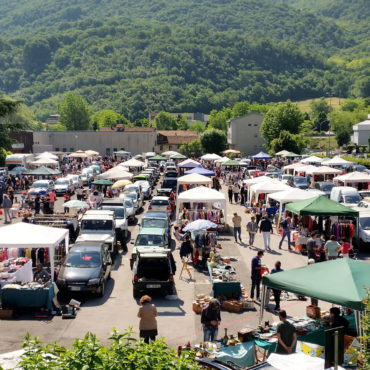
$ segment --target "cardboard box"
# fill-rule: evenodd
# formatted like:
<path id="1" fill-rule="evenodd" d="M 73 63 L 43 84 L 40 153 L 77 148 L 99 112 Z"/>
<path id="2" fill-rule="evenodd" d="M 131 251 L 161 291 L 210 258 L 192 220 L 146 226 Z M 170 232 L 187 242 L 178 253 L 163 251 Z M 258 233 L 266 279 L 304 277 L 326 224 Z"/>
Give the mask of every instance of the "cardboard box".
<path id="1" fill-rule="evenodd" d="M 314 306 L 315 305 L 310 305 L 306 307 L 306 315 L 309 317 L 313 319 L 319 319 L 321 316 L 321 311 L 320 307 Z"/>
<path id="2" fill-rule="evenodd" d="M 344 358 L 344 364 L 347 366 L 356 367 L 357 365 L 358 356 L 358 352 L 360 349 L 360 345 L 357 339 L 357 338 L 352 337 L 348 336 L 344 336 L 344 351 L 345 349 Z"/>
<path id="3" fill-rule="evenodd" d="M 0 319 L 8 319 L 13 317 L 13 310 L 0 310 Z"/>
<path id="4" fill-rule="evenodd" d="M 193 302 L 193 311 L 197 313 L 197 314 L 201 314 L 203 309 L 203 305 L 199 303 L 195 302 Z"/>
<path id="5" fill-rule="evenodd" d="M 232 302 L 226 301 L 224 307 L 225 310 L 229 312 L 232 312 L 237 313 L 243 311 L 244 307 L 244 302 Z"/>

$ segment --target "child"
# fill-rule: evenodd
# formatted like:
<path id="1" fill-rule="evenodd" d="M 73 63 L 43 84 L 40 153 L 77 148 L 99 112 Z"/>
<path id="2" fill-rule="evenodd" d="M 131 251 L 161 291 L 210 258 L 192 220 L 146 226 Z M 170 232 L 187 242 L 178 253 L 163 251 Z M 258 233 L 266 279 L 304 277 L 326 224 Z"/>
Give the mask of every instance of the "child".
<path id="1" fill-rule="evenodd" d="M 353 246 L 349 243 L 348 242 L 346 238 L 342 238 L 341 241 L 342 241 L 341 250 L 343 258 L 349 258 L 349 251 L 353 249 Z"/>

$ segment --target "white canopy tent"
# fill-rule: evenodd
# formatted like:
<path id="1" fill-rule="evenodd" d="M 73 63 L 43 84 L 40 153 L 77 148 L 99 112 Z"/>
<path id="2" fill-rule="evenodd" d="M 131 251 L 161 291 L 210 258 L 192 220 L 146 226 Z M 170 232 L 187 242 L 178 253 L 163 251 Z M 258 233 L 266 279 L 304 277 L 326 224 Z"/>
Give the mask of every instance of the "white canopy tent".
<path id="1" fill-rule="evenodd" d="M 61 229 L 30 224 L 21 222 L 1 228 L 0 248 L 49 248 L 50 263 L 51 269 L 51 279 L 54 280 L 54 263 L 55 247 L 59 245 L 64 239 L 65 241 L 66 252 L 69 248 L 69 229 Z"/>
<path id="2" fill-rule="evenodd" d="M 192 163 L 198 165 L 200 165 L 200 163 L 196 161 L 191 159 L 188 159 L 183 161 L 177 164 L 179 165 L 177 166 L 185 168 L 187 167 L 184 165 Z"/>
<path id="3" fill-rule="evenodd" d="M 290 189 L 283 191 L 267 195 L 267 202 L 271 199 L 278 201 L 280 203 L 279 216 L 280 218 L 282 213 L 283 204 L 293 202 L 304 200 L 316 197 L 317 195 L 318 194 L 312 192 L 306 191 L 296 188 L 290 188 Z"/>
<path id="4" fill-rule="evenodd" d="M 191 175 L 186 175 L 181 177 L 177 179 L 177 194 L 180 185 L 189 184 L 197 184 L 201 185 L 212 184 L 212 179 L 208 177 L 198 174 L 189 174 Z"/>
<path id="5" fill-rule="evenodd" d="M 256 184 L 269 182 L 273 180 L 271 177 L 265 176 L 259 176 L 261 177 L 257 177 L 246 180 L 243 180 L 243 183 L 247 185 L 248 188 L 253 185 Z"/>
<path id="6" fill-rule="evenodd" d="M 146 165 L 142 162 L 132 158 L 128 161 L 125 161 L 119 164 L 118 166 L 133 167 L 143 167 Z"/>
<path id="7" fill-rule="evenodd" d="M 227 208 L 225 195 L 221 192 L 202 186 L 186 191 L 180 194 L 177 198 L 176 219 L 178 219 L 178 215 L 180 208 L 180 204 L 185 203 L 189 203 L 198 202 L 216 204 L 220 205 L 224 212 L 224 217 L 226 221 L 227 217 Z"/>
<path id="8" fill-rule="evenodd" d="M 316 175 L 323 174 L 321 175 L 334 174 L 340 174 L 343 172 L 340 170 L 336 169 L 326 166 L 322 166 L 320 167 L 315 167 L 315 169 L 309 170 L 308 169 L 307 174 Z"/>
<path id="9" fill-rule="evenodd" d="M 287 185 L 276 179 L 272 179 L 274 180 L 268 182 L 256 184 L 251 186 L 248 194 L 249 198 L 249 201 L 251 201 L 253 195 L 257 196 L 256 197 L 260 194 L 267 194 L 279 192 L 291 189 L 291 187 Z"/>
<path id="10" fill-rule="evenodd" d="M 307 158 L 301 160 L 300 162 L 305 164 L 314 163 L 321 163 L 323 160 L 324 159 L 319 157 L 313 156 L 311 156 Z"/>
<path id="11" fill-rule="evenodd" d="M 30 165 L 36 166 L 47 165 L 58 165 L 58 161 L 45 157 L 44 157 L 36 160 L 37 161 L 30 162 Z"/>
<path id="12" fill-rule="evenodd" d="M 275 153 L 276 156 L 283 155 L 291 153 L 290 152 L 286 150 L 283 150 L 277 153 Z"/>
<path id="13" fill-rule="evenodd" d="M 116 167 L 111 169 L 97 176 L 97 179 L 108 179 L 125 180 L 123 179 L 129 180 L 133 178 L 133 174 L 129 172 L 124 171 L 122 168 L 117 168 L 118 166 Z"/>
<path id="14" fill-rule="evenodd" d="M 341 176 L 337 176 L 337 177 L 333 179 L 333 182 L 337 183 L 339 182 L 343 182 L 345 186 L 349 183 L 355 183 L 370 182 L 370 175 L 366 173 L 362 172 L 352 172 Z"/>
<path id="15" fill-rule="evenodd" d="M 99 155 L 99 152 L 91 150 L 88 150 L 84 152 L 89 156 L 95 156 Z"/>
<path id="16" fill-rule="evenodd" d="M 308 172 L 306 171 L 313 170 L 314 170 L 318 168 L 318 167 L 311 165 L 305 165 L 307 166 L 298 167 L 294 169 L 294 173 L 296 174 L 302 173 L 304 174 Z"/>
<path id="17" fill-rule="evenodd" d="M 325 161 L 325 166 L 333 166 L 348 165 L 352 165 L 358 162 L 353 162 L 345 160 L 338 156 L 336 156 L 331 159 L 327 161 Z"/>
<path id="18" fill-rule="evenodd" d="M 290 165 L 283 167 L 283 169 L 284 173 L 288 173 L 292 174 L 296 168 L 302 167 L 305 165 L 301 164 L 303 163 L 297 162 L 295 163 L 294 163 Z"/>
<path id="19" fill-rule="evenodd" d="M 216 159 L 220 159 L 222 158 L 218 155 L 214 153 L 212 154 L 207 154 L 202 156 L 201 159 L 209 161 L 218 160 Z"/>
<path id="20" fill-rule="evenodd" d="M 225 156 L 219 159 L 215 160 L 215 163 L 223 163 L 231 159 Z"/>
<path id="21" fill-rule="evenodd" d="M 43 152 L 45 153 L 38 154 L 34 157 L 36 158 L 34 159 L 47 158 L 55 160 L 58 160 L 58 157 L 57 156 L 53 154 L 48 152 Z"/>

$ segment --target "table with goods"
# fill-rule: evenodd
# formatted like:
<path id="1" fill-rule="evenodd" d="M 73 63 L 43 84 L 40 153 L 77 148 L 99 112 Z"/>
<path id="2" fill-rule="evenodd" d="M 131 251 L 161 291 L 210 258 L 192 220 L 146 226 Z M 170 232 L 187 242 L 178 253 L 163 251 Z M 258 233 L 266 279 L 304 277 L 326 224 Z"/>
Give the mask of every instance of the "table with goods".
<path id="1" fill-rule="evenodd" d="M 16 281 L 27 282 L 32 281 L 33 276 L 32 269 L 32 262 L 29 258 L 23 257 L 17 258 L 11 258 L 3 260 L 0 264 L 0 282 L 1 288 L 8 284 Z M 5 251 L 4 251 L 0 252 L 1 256 L 1 261 Z"/>

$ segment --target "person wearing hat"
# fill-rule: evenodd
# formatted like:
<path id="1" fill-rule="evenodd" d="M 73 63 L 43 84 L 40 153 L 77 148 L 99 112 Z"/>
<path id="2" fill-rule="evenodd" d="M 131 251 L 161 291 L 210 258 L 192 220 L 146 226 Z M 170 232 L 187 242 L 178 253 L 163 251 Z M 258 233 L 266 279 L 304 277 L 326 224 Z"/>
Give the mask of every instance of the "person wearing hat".
<path id="1" fill-rule="evenodd" d="M 30 223 L 28 216 L 29 218 L 30 214 L 30 212 L 29 214 L 27 211 L 23 213 L 23 217 L 24 216 L 22 220 L 23 223 Z"/>
<path id="2" fill-rule="evenodd" d="M 220 302 L 216 299 L 212 299 L 207 306 L 203 308 L 201 316 L 201 324 L 203 325 L 204 337 L 203 342 L 207 342 L 209 341 L 213 342 L 217 340 L 218 328 L 221 322 L 220 309 Z"/>

